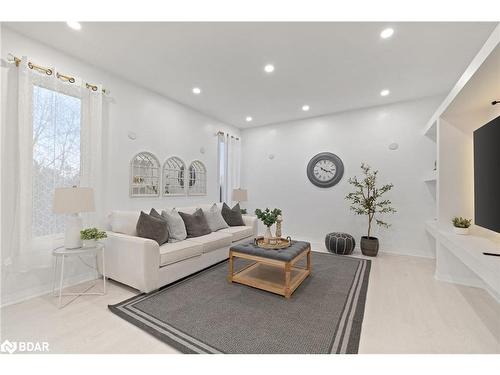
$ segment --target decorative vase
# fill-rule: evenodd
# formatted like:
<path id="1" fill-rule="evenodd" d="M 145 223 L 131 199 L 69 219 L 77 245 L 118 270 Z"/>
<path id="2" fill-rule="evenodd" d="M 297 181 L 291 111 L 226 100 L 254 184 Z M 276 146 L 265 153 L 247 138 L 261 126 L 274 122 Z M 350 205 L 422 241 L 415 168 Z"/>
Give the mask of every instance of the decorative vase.
<path id="1" fill-rule="evenodd" d="M 276 223 L 276 230 L 275 235 L 277 238 L 281 238 L 282 234 L 282 228 L 281 226 L 282 220 L 278 220 Z"/>
<path id="2" fill-rule="evenodd" d="M 95 239 L 90 239 L 88 240 L 83 240 L 83 247 L 95 247 L 97 243 L 97 240 Z"/>
<path id="3" fill-rule="evenodd" d="M 469 233 L 469 228 L 465 228 L 453 227 L 455 234 L 462 235 L 468 235 Z"/>
<path id="4" fill-rule="evenodd" d="M 264 239 L 265 243 L 269 243 L 269 239 L 272 238 L 272 234 L 270 228 L 271 227 L 266 227 L 266 230 L 264 234 Z"/>
<path id="5" fill-rule="evenodd" d="M 361 239 L 360 247 L 363 254 L 363 255 L 370 256 L 377 256 L 379 248 L 379 243 L 378 238 L 374 237 L 362 236 Z"/>

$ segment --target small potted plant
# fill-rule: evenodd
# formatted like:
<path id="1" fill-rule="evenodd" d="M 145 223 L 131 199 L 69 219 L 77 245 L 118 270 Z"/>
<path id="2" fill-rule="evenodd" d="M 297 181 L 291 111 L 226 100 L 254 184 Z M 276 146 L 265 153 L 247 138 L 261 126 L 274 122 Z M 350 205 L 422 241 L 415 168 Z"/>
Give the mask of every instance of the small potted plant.
<path id="1" fill-rule="evenodd" d="M 469 233 L 469 228 L 471 224 L 472 220 L 471 219 L 467 219 L 460 217 L 454 217 L 452 220 L 454 232 L 457 234 L 462 235 L 468 235 Z"/>
<path id="2" fill-rule="evenodd" d="M 101 231 L 94 227 L 95 228 L 88 228 L 81 231 L 80 232 L 80 236 L 83 241 L 83 246 L 86 247 L 92 247 L 96 246 L 96 241 L 102 239 L 107 238 L 107 235 L 105 231 Z"/>
<path id="3" fill-rule="evenodd" d="M 378 254 L 379 244 L 378 238 L 371 236 L 372 222 L 377 214 L 388 214 L 396 212 L 390 200 L 381 198 L 383 194 L 392 189 L 393 184 L 388 184 L 381 186 L 377 186 L 377 177 L 378 171 L 373 171 L 370 166 L 362 163 L 361 168 L 364 176 L 359 181 L 357 177 L 350 178 L 348 182 L 355 187 L 355 191 L 350 193 L 346 196 L 346 200 L 351 202 L 350 208 L 356 215 L 366 215 L 368 219 L 368 227 L 367 236 L 362 236 L 360 246 L 363 254 L 369 256 L 375 256 Z M 391 225 L 376 218 L 376 224 L 387 228 Z"/>
<path id="4" fill-rule="evenodd" d="M 276 208 L 271 211 L 268 207 L 264 210 L 258 209 L 255 210 L 255 214 L 257 218 L 261 220 L 266 227 L 266 230 L 264 236 L 264 240 L 269 243 L 269 239 L 273 237 L 272 236 L 270 228 L 278 219 L 278 216 L 280 216 L 282 212 L 281 210 Z"/>

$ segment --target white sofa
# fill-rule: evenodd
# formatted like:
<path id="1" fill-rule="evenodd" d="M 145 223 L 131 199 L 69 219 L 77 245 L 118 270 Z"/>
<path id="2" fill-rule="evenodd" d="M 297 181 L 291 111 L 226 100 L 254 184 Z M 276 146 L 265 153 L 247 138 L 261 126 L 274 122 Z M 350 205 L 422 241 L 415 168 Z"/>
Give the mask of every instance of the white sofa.
<path id="1" fill-rule="evenodd" d="M 136 224 L 141 211 L 111 211 L 108 217 L 108 228 L 105 252 L 106 276 L 112 279 L 144 292 L 149 292 L 203 269 L 228 258 L 229 249 L 233 244 L 251 240 L 257 236 L 257 217 L 243 215 L 245 226 L 229 227 L 207 235 L 173 243 L 167 243 L 160 246 L 153 240 L 137 237 L 136 232 Z M 201 205 L 196 207 L 175 207 L 179 211 L 192 214 L 198 208 L 209 209 L 212 205 Z M 157 209 L 158 213 L 163 209 Z M 145 208 L 144 212 L 149 213 Z"/>

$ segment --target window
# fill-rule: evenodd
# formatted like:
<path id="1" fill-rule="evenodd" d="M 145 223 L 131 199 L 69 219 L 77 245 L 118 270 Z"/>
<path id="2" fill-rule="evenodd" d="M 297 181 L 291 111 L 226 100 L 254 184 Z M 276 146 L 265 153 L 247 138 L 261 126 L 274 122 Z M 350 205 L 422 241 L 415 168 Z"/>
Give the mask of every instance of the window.
<path id="1" fill-rule="evenodd" d="M 33 178 L 32 182 L 33 192 L 32 235 L 36 237 L 64 232 L 64 217 L 52 213 L 53 195 L 56 187 L 79 185 L 80 179 L 80 136 L 81 114 L 81 99 L 34 85 L 33 90 Z"/>

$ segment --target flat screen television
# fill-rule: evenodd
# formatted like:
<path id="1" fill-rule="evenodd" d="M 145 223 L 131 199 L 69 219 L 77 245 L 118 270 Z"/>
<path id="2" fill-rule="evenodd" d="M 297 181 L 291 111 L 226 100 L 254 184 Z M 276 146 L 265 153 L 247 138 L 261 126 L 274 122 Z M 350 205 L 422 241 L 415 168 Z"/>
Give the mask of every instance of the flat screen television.
<path id="1" fill-rule="evenodd" d="M 474 149 L 474 220 L 475 224 L 493 231 L 500 233 L 500 116 L 475 130 L 473 135 Z"/>

